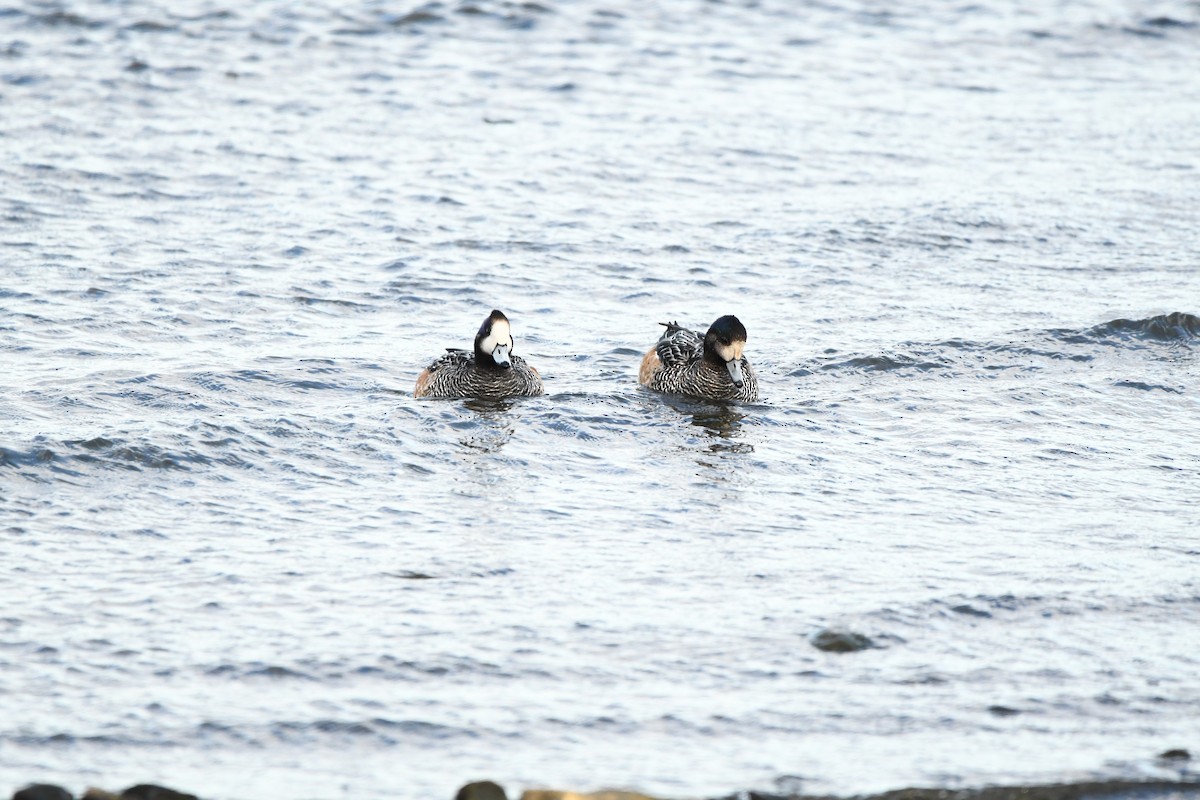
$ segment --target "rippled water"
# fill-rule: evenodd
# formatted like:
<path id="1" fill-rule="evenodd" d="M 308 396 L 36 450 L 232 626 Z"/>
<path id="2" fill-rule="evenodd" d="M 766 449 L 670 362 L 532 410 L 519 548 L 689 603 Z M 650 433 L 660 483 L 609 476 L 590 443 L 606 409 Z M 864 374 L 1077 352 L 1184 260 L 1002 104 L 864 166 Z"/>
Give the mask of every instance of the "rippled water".
<path id="1" fill-rule="evenodd" d="M 486 776 L 509 786 L 624 786 L 682 798 L 756 788 L 845 793 L 891 788 L 1166 774 L 1155 753 L 1200 744 L 1199 341 L 1200 6 L 1193 2 L 903 4 L 762 2 L 328 3 L 110 2 L 32 2 L 0 8 L 0 522 L 0 785 L 44 780 L 115 787 L 151 780 L 225 798 L 448 797 L 461 782 Z M 637 362 L 669 318 L 700 328 L 726 312 L 743 319 L 762 403 L 728 407 L 653 396 L 636 386 Z M 415 374 L 446 346 L 465 346 L 493 306 L 512 318 L 518 352 L 542 371 L 546 397 L 499 404 L 413 401 Z M 816 648 L 828 631 L 865 636 L 873 646 L 844 654 Z"/>

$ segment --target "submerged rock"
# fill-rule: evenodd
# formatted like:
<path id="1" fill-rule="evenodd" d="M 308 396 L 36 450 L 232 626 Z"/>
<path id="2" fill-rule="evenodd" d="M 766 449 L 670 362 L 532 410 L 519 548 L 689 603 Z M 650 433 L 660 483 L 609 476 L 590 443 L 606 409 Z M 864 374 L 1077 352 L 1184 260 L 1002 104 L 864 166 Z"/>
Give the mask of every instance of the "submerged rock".
<path id="1" fill-rule="evenodd" d="M 507 800 L 506 793 L 500 785 L 492 781 L 481 781 L 466 784 L 460 788 L 454 800 Z"/>
<path id="2" fill-rule="evenodd" d="M 656 799 L 639 793 L 617 790 L 604 790 L 588 793 L 578 793 L 569 791 L 551 790 L 527 790 L 521 795 L 521 800 L 654 800 Z"/>
<path id="3" fill-rule="evenodd" d="M 88 787 L 82 796 L 81 800 L 120 800 L 120 795 L 94 787 Z"/>
<path id="4" fill-rule="evenodd" d="M 124 790 L 120 796 L 120 800 L 200 800 L 194 795 L 181 792 L 166 787 L 150 784 L 139 784 Z"/>
<path id="5" fill-rule="evenodd" d="M 59 786 L 51 784 L 31 784 L 13 793 L 12 800 L 74 800 L 73 794 Z"/>
<path id="6" fill-rule="evenodd" d="M 851 631 L 826 628 L 819 631 L 810 637 L 811 644 L 818 649 L 826 652 L 843 653 L 860 651 L 874 647 L 875 643 L 866 635 Z"/>
<path id="7" fill-rule="evenodd" d="M 158 785 L 150 784 L 139 784 L 128 788 L 118 794 L 90 786 L 82 796 L 80 800 L 200 800 L 196 796 Z"/>

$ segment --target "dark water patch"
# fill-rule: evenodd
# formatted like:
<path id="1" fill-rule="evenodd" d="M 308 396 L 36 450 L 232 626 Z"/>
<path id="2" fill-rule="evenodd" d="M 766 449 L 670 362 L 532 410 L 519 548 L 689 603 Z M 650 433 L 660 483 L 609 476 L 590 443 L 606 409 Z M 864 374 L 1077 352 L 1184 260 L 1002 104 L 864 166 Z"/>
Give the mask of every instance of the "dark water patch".
<path id="1" fill-rule="evenodd" d="M 401 571 L 381 573 L 386 577 L 408 580 L 430 580 L 435 578 L 436 576 L 417 571 L 409 570 L 401 570 Z"/>
<path id="2" fill-rule="evenodd" d="M 55 461 L 56 455 L 54 451 L 42 446 L 35 446 L 27 450 L 16 450 L 0 446 L 0 467 L 17 467 L 42 465 Z"/>
<path id="3" fill-rule="evenodd" d="M 113 398 L 124 402 L 128 402 L 140 407 L 152 409 L 183 409 L 200 412 L 209 410 L 205 404 L 200 402 L 198 397 L 192 393 L 164 386 L 148 385 L 135 379 L 132 383 L 145 385 L 144 389 L 131 388 L 115 392 L 97 392 L 96 397 Z M 90 354 L 84 357 L 101 357 L 105 354 Z"/>
<path id="4" fill-rule="evenodd" d="M 162 447 L 148 443 L 138 443 L 99 436 L 84 440 L 67 440 L 62 443 L 65 447 L 79 451 L 63 457 L 77 464 L 98 465 L 134 471 L 148 470 L 188 470 L 213 464 L 213 459 L 201 453 L 187 449 Z"/>
<path id="5" fill-rule="evenodd" d="M 207 372 L 203 372 L 192 375 L 188 380 L 206 391 L 217 393 L 223 393 L 229 391 L 227 384 L 222 379 L 226 377 L 216 373 Z"/>
<path id="6" fill-rule="evenodd" d="M 292 297 L 293 301 L 304 305 L 313 306 L 333 306 L 338 308 L 342 308 L 354 311 L 360 311 L 373 310 L 373 306 L 348 300 L 337 298 L 322 298 L 313 295 L 303 294 Z"/>
<path id="7" fill-rule="evenodd" d="M 1025 30 L 1026 35 L 1035 40 L 1060 40 L 1067 41 L 1069 37 L 1057 32 L 1041 29 Z"/>
<path id="8" fill-rule="evenodd" d="M 896 682 L 898 685 L 909 686 L 942 686 L 950 683 L 949 679 L 943 675 L 929 672 L 922 672 L 914 676 L 902 679 Z"/>
<path id="9" fill-rule="evenodd" d="M 257 369 L 244 369 L 233 371 L 228 377 L 235 381 L 248 382 L 259 382 L 275 384 L 281 381 L 272 373 Z"/>
<path id="10" fill-rule="evenodd" d="M 829 349 L 821 357 L 788 371 L 789 377 L 806 377 L 815 373 L 892 373 L 903 376 L 928 374 L 934 376 L 989 373 L 997 374 L 1009 371 L 1036 371 L 1048 367 L 1047 362 L 1091 362 L 1097 357 L 1091 353 L 1082 353 L 1069 348 L 1052 348 L 1032 342 L 978 342 L 960 339 L 950 339 L 931 343 L 902 343 L 903 352 L 848 356 Z M 1050 334 L 1055 340 L 1071 344 L 1093 343 L 1097 340 L 1075 331 L 1055 331 Z"/>
<path id="11" fill-rule="evenodd" d="M 408 735 L 414 735 L 421 738 L 443 739 L 452 738 L 477 738 L 480 734 L 472 729 L 442 725 L 418 720 L 391 720 L 384 718 L 375 718 L 370 721 L 370 725 L 374 728 L 386 731 L 398 732 Z"/>
<path id="12" fill-rule="evenodd" d="M 28 14 L 28 20 L 31 25 L 54 28 L 58 27 L 79 28 L 92 30 L 104 27 L 107 23 L 93 19 L 77 13 L 64 11 L 55 11 L 44 14 Z"/>
<path id="13" fill-rule="evenodd" d="M 1155 39 L 1165 39 L 1166 35 L 1163 31 L 1150 28 L 1134 26 L 1121 26 L 1119 29 L 1120 32 L 1146 38 Z M 1101 30 L 1111 30 L 1110 26 L 1101 25 L 1097 27 Z"/>
<path id="14" fill-rule="evenodd" d="M 1174 312 L 1142 319 L 1118 319 L 1086 329 L 1051 329 L 1044 334 L 1053 340 L 1073 346 L 1089 346 L 1116 349 L 1144 349 L 1151 346 L 1166 344 L 1177 347 L 1190 345 L 1200 334 L 1200 318 L 1185 312 Z"/>
<path id="15" fill-rule="evenodd" d="M 1141 24 L 1146 27 L 1161 29 L 1194 29 L 1198 27 L 1198 23 L 1181 20 L 1172 17 L 1164 16 L 1160 16 L 1147 19 Z"/>
<path id="16" fill-rule="evenodd" d="M 82 745 L 96 745 L 106 747 L 129 747 L 134 748 L 154 746 L 172 746 L 173 742 L 160 739 L 111 734 L 79 735 L 61 732 L 59 733 L 39 735 L 35 734 L 0 734 L 0 744 L 7 742 L 28 747 L 68 747 Z"/>
<path id="17" fill-rule="evenodd" d="M 522 667 L 485 661 L 465 656 L 440 658 L 428 660 L 412 660 L 389 655 L 382 655 L 366 662 L 347 659 L 302 659 L 292 664 L 267 664 L 262 662 L 224 663 L 201 668 L 200 673 L 209 678 L 219 678 L 239 681 L 249 678 L 327 682 L 338 682 L 368 678 L 379 680 L 420 683 L 432 679 L 449 681 L 455 683 L 472 683 L 482 679 L 515 681 L 533 679 L 548 679 L 556 676 L 536 667 Z"/>
<path id="18" fill-rule="evenodd" d="M 614 735 L 630 734 L 636 731 L 638 727 L 637 723 L 627 718 L 619 719 L 613 716 L 602 714 L 583 717 L 562 718 L 558 717 L 547 717 L 544 721 L 547 725 L 571 729 L 580 729 L 592 731 L 599 731 Z"/>
<path id="19" fill-rule="evenodd" d="M 540 15 L 550 13 L 550 9 L 535 3 L 491 2 L 467 2 L 459 5 L 454 13 L 464 17 L 487 18 L 499 23 L 510 30 L 527 31 L 536 27 Z"/>
<path id="20" fill-rule="evenodd" d="M 131 24 L 124 27 L 123 30 L 136 33 L 158 33 L 175 32 L 179 30 L 178 26 L 151 20 L 143 20 Z"/>
<path id="21" fill-rule="evenodd" d="M 426 25 L 447 22 L 446 17 L 432 10 L 442 4 L 438 3 L 411 11 L 407 13 L 389 18 L 385 17 L 386 24 L 396 28 Z"/>
<path id="22" fill-rule="evenodd" d="M 1114 618 L 1125 615 L 1140 617 L 1174 616 L 1184 612 L 1179 606 L 1200 606 L 1200 597 L 1164 594 L 1139 598 L 1099 596 L 1045 595 L 982 594 L 968 597 L 958 596 L 931 600 L 906 606 L 892 607 L 871 612 L 864 615 L 875 624 L 889 627 L 902 626 L 909 629 L 927 627 L 931 619 L 956 620 L 961 624 L 971 627 L 1009 625 L 1016 619 L 1036 618 L 1040 620 L 1062 619 L 1081 625 L 1081 620 L 1101 615 Z M 885 639 L 887 635 L 875 634 L 875 640 Z"/>
<path id="23" fill-rule="evenodd" d="M 998 612 L 1013 612 L 1029 608 L 1042 606 L 1047 603 L 1047 598 L 1039 595 L 1027 596 L 1006 595 L 978 595 L 969 599 L 964 603 L 958 603 L 950 609 L 959 615 L 965 612 L 958 610 L 965 607 L 972 609 L 966 616 L 990 618 Z"/>
<path id="24" fill-rule="evenodd" d="M 1098 338 L 1117 337 L 1126 339 L 1135 338 L 1169 342 L 1192 340 L 1200 336 L 1200 317 L 1184 312 L 1173 312 L 1165 315 L 1159 315 L 1137 320 L 1119 319 L 1092 328 L 1086 333 Z"/>
<path id="25" fill-rule="evenodd" d="M 1176 394 L 1182 394 L 1182 390 L 1177 388 L 1153 384 L 1148 384 L 1143 382 L 1127 380 L 1114 381 L 1114 386 L 1126 388 L 1130 388 L 1142 391 L 1161 391 Z"/>
<path id="26" fill-rule="evenodd" d="M 324 734 L 357 736 L 370 736 L 376 732 L 365 722 L 334 720 L 327 720 L 308 722 L 279 722 L 271 725 L 272 732 L 279 738 L 294 741 L 303 741 L 312 738 L 307 734 Z"/>
<path id="27" fill-rule="evenodd" d="M 862 372 L 905 370 L 914 370 L 923 372 L 938 369 L 942 369 L 951 366 L 950 362 L 922 360 L 914 357 L 901 355 L 877 355 L 873 356 L 861 356 L 822 365 L 820 369 L 824 371 L 828 371 L 845 369 Z"/>
<path id="28" fill-rule="evenodd" d="M 1024 344 L 1009 343 L 984 346 L 983 352 L 1017 356 L 1023 360 L 1022 365 L 1010 364 L 1002 364 L 980 365 L 986 369 L 1004 369 L 1019 366 L 1030 368 L 1027 359 L 1031 357 L 1053 361 L 1073 361 L 1083 363 L 1094 361 L 1095 355 L 1074 353 L 1062 350 L 1049 350 Z M 970 348 L 963 347 L 964 352 Z"/>
<path id="29" fill-rule="evenodd" d="M 363 25 L 358 27 L 341 27 L 331 30 L 330 33 L 335 36 L 358 36 L 363 37 L 380 35 L 387 32 L 388 28 L 380 26 L 367 25 Z"/>
<path id="30" fill-rule="evenodd" d="M 281 385 L 294 389 L 306 391 L 313 390 L 335 390 L 345 388 L 337 384 L 319 381 L 300 379 L 294 379 L 281 381 Z"/>
<path id="31" fill-rule="evenodd" d="M 578 252 L 578 248 L 566 242 L 545 242 L 525 240 L 509 240 L 504 243 L 504 249 L 536 253 L 546 253 L 550 252 L 561 253 L 573 253 Z"/>
<path id="32" fill-rule="evenodd" d="M 196 727 L 195 735 L 198 740 L 205 741 L 216 739 L 226 739 L 235 743 L 254 746 L 262 746 L 262 742 L 230 725 L 209 720 L 201 723 Z"/>
<path id="33" fill-rule="evenodd" d="M 391 300 L 405 305 L 412 304 L 440 304 L 445 301 L 441 298 L 427 295 L 405 294 L 397 294 Z M 391 283 L 388 287 L 389 290 L 408 290 L 412 288 L 411 286 L 402 286 Z"/>
<path id="34" fill-rule="evenodd" d="M 223 665 L 209 669 L 206 674 L 216 677 L 231 677 L 239 679 L 250 678 L 267 678 L 275 680 L 297 680 L 310 681 L 317 680 L 314 676 L 285 666 L 256 663 L 239 667 L 231 665 Z"/>
<path id="35" fill-rule="evenodd" d="M 558 434 L 586 441 L 595 441 L 597 437 L 582 428 L 577 424 L 578 420 L 574 415 L 566 415 L 551 411 L 542 413 L 539 417 L 539 421 L 549 430 Z"/>
<path id="36" fill-rule="evenodd" d="M 459 738 L 476 738 L 479 734 L 472 729 L 443 725 L 420 720 L 393 720 L 379 717 L 366 720 L 325 719 L 301 722 L 297 721 L 283 721 L 270 724 L 267 729 L 274 739 L 291 744 L 306 744 L 325 739 L 373 739 L 384 745 L 396 744 L 400 739 L 443 740 Z"/>
<path id="37" fill-rule="evenodd" d="M 18 87 L 31 87 L 48 81 L 48 76 L 44 75 L 28 74 L 9 74 L 2 77 L 4 81 L 7 85 Z"/>
<path id="38" fill-rule="evenodd" d="M 970 228 L 974 230 L 1009 230 L 1009 225 L 1001 219 L 994 219 L 986 217 L 980 217 L 968 219 L 961 219 L 955 218 L 949 219 L 945 219 L 941 217 L 934 217 L 939 222 L 948 222 L 957 225 L 961 228 Z"/>

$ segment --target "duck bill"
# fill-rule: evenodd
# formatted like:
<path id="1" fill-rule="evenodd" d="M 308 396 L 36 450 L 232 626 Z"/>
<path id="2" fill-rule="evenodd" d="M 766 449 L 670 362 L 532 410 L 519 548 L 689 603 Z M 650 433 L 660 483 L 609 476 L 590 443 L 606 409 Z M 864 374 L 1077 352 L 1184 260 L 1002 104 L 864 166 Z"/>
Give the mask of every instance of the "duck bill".
<path id="1" fill-rule="evenodd" d="M 740 359 L 734 359 L 726 362 L 726 367 L 733 383 L 739 389 L 743 387 L 744 383 L 744 378 L 741 366 Z"/>
<path id="2" fill-rule="evenodd" d="M 493 350 L 491 354 L 493 360 L 497 366 L 506 369 L 511 368 L 512 364 L 509 352 L 509 347 L 506 345 L 497 345 Z"/>

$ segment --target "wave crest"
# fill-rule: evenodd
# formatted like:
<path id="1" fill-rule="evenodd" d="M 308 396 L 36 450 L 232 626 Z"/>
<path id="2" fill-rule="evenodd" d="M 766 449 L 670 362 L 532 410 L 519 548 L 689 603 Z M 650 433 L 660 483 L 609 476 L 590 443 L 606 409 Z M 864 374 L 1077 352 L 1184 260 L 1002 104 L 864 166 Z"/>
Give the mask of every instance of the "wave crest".
<path id="1" fill-rule="evenodd" d="M 1200 337 L 1200 317 L 1186 312 L 1173 312 L 1137 320 L 1117 319 L 1095 327 L 1090 332 L 1094 335 L 1127 337 L 1132 336 L 1162 341 L 1173 341 L 1188 340 Z"/>

